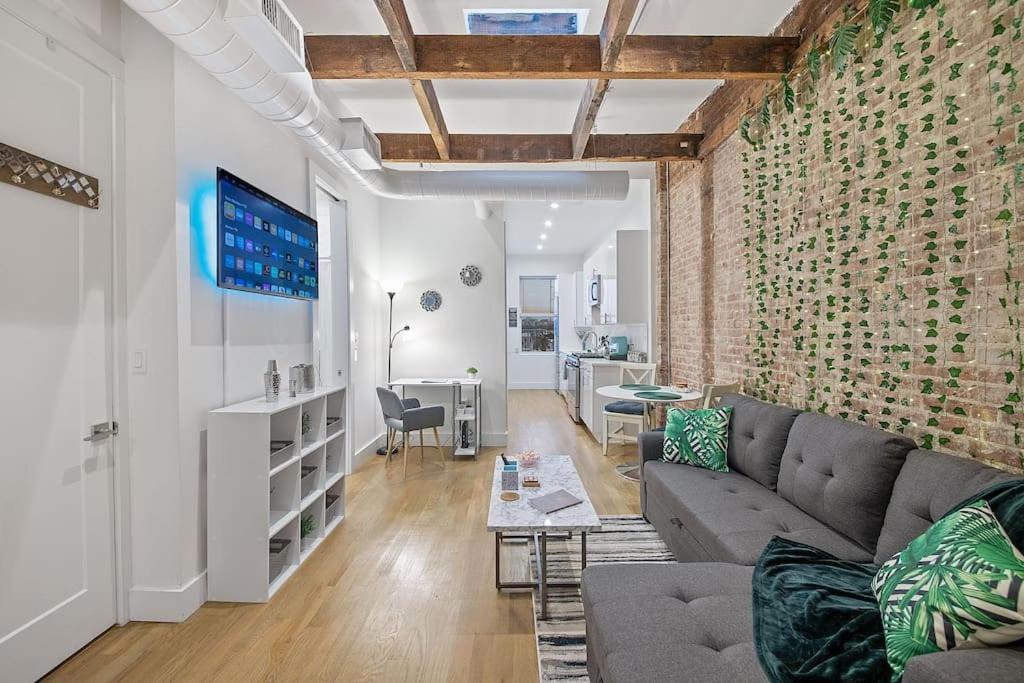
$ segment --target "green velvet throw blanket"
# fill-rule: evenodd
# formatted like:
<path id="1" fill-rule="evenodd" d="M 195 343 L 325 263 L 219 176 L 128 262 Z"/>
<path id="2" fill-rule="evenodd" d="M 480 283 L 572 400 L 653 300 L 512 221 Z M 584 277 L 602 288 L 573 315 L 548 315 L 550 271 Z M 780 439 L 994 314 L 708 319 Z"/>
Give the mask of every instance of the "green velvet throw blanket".
<path id="1" fill-rule="evenodd" d="M 779 683 L 831 680 L 871 683 L 891 680 L 892 672 L 887 661 L 880 611 L 871 588 L 871 581 L 878 570 L 877 566 L 841 560 L 810 546 L 776 537 L 769 544 L 759 559 L 753 575 L 753 607 L 755 644 L 760 663 L 770 680 Z M 1024 481 L 1013 481 L 994 485 L 960 504 L 955 510 L 979 500 L 986 500 L 1016 547 L 1024 550 Z"/>

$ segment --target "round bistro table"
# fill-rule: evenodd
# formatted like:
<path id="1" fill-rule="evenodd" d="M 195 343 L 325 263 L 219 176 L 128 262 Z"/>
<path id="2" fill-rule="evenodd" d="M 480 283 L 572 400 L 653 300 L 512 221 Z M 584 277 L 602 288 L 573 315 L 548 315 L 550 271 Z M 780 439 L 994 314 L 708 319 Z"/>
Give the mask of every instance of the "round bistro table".
<path id="1" fill-rule="evenodd" d="M 702 398 L 702 392 L 670 386 L 659 386 L 655 389 L 646 390 L 626 389 L 619 385 L 610 385 L 597 388 L 596 393 L 600 396 L 618 401 L 632 401 L 644 403 L 644 431 L 649 430 L 651 426 L 651 416 L 654 406 L 661 404 L 668 404 L 693 401 Z M 618 474 L 633 481 L 639 481 L 641 463 L 634 465 L 617 465 L 616 470 Z M 640 393 L 647 393 L 652 392 L 664 392 L 678 395 L 678 398 L 666 398 L 662 399 L 636 396 Z"/>

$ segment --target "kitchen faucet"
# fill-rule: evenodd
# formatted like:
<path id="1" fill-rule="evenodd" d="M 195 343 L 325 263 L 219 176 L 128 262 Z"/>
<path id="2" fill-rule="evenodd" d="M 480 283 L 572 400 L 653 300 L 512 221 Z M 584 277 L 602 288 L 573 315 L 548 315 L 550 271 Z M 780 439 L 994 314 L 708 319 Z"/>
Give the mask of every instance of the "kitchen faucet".
<path id="1" fill-rule="evenodd" d="M 599 342 L 599 337 L 595 331 L 591 330 L 587 330 L 583 336 L 581 341 L 584 351 L 588 351 L 587 345 L 587 341 L 591 334 L 592 336 L 593 334 L 595 342 Z M 588 350 L 594 350 L 593 348 Z"/>

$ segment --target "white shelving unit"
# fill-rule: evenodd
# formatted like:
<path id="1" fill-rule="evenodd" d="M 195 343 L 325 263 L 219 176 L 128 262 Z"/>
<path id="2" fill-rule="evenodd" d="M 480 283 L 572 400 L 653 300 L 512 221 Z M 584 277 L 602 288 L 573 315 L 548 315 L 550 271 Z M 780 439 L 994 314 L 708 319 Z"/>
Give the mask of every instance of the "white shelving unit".
<path id="1" fill-rule="evenodd" d="M 457 387 L 456 407 L 453 423 L 453 450 L 454 456 L 467 456 L 478 457 L 481 443 L 480 425 L 482 388 L 479 381 L 475 380 L 471 383 L 461 384 Z M 466 400 L 471 401 L 470 405 L 463 408 L 457 406 Z M 468 399 L 463 393 L 464 388 L 471 389 Z M 467 431 L 465 441 L 463 437 L 464 424 Z"/>
<path id="2" fill-rule="evenodd" d="M 211 601 L 266 602 L 340 523 L 345 517 L 345 483 L 350 470 L 347 390 L 343 387 L 323 387 L 309 393 L 268 403 L 263 397 L 211 411 L 209 418 L 207 480 L 208 516 L 208 596 Z M 313 518 L 313 530 L 306 538 L 302 537 L 303 518 Z"/>

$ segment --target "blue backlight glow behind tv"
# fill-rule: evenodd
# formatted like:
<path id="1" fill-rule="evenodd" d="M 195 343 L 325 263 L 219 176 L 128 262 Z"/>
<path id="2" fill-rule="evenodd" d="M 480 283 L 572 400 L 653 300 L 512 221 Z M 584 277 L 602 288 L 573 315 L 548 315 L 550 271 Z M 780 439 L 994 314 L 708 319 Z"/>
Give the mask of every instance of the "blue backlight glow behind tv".
<path id="1" fill-rule="evenodd" d="M 260 190 L 223 169 L 217 168 L 218 260 L 217 277 L 219 287 L 311 301 L 318 298 L 317 224 L 315 220 Z"/>

